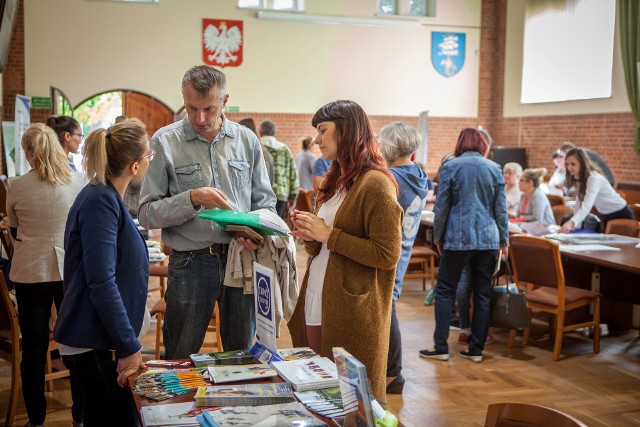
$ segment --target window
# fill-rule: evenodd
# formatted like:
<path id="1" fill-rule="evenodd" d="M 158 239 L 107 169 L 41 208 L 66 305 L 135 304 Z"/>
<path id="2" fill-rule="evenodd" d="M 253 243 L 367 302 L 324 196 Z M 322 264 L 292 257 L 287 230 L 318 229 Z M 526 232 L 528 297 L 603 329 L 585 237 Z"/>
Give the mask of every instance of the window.
<path id="1" fill-rule="evenodd" d="M 428 17 L 435 17 L 435 10 L 436 0 L 378 0 L 377 5 L 377 15 L 388 16 L 405 16 Z"/>
<path id="2" fill-rule="evenodd" d="M 285 11 L 300 12 L 304 11 L 304 0 L 238 0 L 238 8 L 266 10 Z"/>

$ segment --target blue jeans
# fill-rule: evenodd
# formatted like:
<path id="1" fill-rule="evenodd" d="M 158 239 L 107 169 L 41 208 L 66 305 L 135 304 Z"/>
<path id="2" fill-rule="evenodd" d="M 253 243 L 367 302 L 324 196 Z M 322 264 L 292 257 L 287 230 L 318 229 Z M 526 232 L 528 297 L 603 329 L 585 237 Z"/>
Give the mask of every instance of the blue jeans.
<path id="1" fill-rule="evenodd" d="M 137 427 L 139 423 L 133 396 L 129 387 L 120 387 L 117 382 L 118 375 L 116 370 L 118 361 L 113 359 L 113 351 L 103 350 L 93 350 L 85 353 L 62 356 L 63 362 L 70 372 L 72 380 L 76 380 L 85 399 L 84 425 L 88 427 L 97 426 L 110 426 Z"/>
<path id="2" fill-rule="evenodd" d="M 181 359 L 198 352 L 203 343 L 207 327 L 211 319 L 216 300 L 220 297 L 220 316 L 222 344 L 225 350 L 233 350 L 250 346 L 255 332 L 255 316 L 253 312 L 253 295 L 242 295 L 242 288 L 229 288 L 222 285 L 226 263 L 226 255 L 190 254 L 185 252 L 177 253 L 173 252 L 170 257 L 167 290 L 165 295 L 166 307 L 163 335 L 166 359 Z"/>
<path id="3" fill-rule="evenodd" d="M 401 255 L 397 265 L 393 293 L 393 301 L 397 300 L 400 296 L 402 291 L 402 287 L 405 274 L 409 264 L 409 260 L 411 257 L 412 246 L 404 246 L 403 244 L 401 251 Z"/>
<path id="4" fill-rule="evenodd" d="M 460 328 L 465 329 L 470 327 L 470 309 L 471 287 L 471 272 L 470 267 L 467 263 L 464 267 L 461 274 L 456 294 L 456 298 L 458 307 L 458 314 L 460 321 Z"/>
<path id="5" fill-rule="evenodd" d="M 436 287 L 435 312 L 436 324 L 434 335 L 435 350 L 442 353 L 448 353 L 448 340 L 452 309 L 456 295 L 456 290 L 463 270 L 466 264 L 469 264 L 471 289 L 473 293 L 474 310 L 471 325 L 471 336 L 468 349 L 471 355 L 480 355 L 483 351 L 489 327 L 490 315 L 490 291 L 492 275 L 496 260 L 496 250 L 482 250 L 460 251 L 445 250 L 442 255 L 438 274 L 438 283 Z"/>

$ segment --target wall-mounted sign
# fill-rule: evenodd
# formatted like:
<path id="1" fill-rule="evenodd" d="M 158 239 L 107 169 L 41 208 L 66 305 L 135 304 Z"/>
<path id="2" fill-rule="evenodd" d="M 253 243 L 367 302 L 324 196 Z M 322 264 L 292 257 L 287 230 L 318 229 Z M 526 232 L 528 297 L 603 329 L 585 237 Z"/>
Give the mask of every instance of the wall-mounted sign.
<path id="1" fill-rule="evenodd" d="M 239 20 L 203 19 L 202 41 L 203 51 L 203 62 L 208 65 L 221 67 L 230 66 L 238 66 L 242 63 L 243 57 L 243 21 Z"/>
<path id="2" fill-rule="evenodd" d="M 31 100 L 31 108 L 51 108 L 51 98 L 49 97 L 32 97 Z"/>
<path id="3" fill-rule="evenodd" d="M 465 60 L 466 34 L 462 33 L 436 32 L 432 32 L 432 36 L 431 57 L 434 68 L 441 74 L 446 77 L 451 77 L 457 74 L 463 67 Z"/>

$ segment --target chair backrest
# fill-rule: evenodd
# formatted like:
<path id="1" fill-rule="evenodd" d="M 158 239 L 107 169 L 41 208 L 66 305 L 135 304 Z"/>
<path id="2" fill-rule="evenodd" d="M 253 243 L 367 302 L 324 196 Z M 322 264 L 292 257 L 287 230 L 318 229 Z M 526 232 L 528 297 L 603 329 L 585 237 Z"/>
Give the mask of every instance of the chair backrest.
<path id="1" fill-rule="evenodd" d="M 560 299 L 563 300 L 564 295 L 564 274 L 560 256 L 559 246 L 556 242 L 543 238 L 521 234 L 518 234 L 510 236 L 510 254 L 512 262 L 514 277 L 515 282 L 521 281 L 529 283 L 539 286 L 547 286 L 559 288 Z"/>
<path id="2" fill-rule="evenodd" d="M 529 404 L 517 403 L 499 403 L 489 405 L 484 427 L 540 427 L 544 426 L 565 427 L 587 427 L 587 425 L 573 417 L 557 410 L 547 407 Z"/>
<path id="3" fill-rule="evenodd" d="M 8 259 L 10 260 L 12 259 L 14 250 L 12 241 L 9 230 L 5 228 L 0 228 L 0 240 L 1 242 Z"/>
<path id="4" fill-rule="evenodd" d="M 546 194 L 551 206 L 561 206 L 565 205 L 565 201 L 563 196 L 558 195 L 550 194 Z"/>
<path id="5" fill-rule="evenodd" d="M 640 222 L 634 219 L 615 219 L 607 222 L 605 233 L 608 234 L 615 234 L 622 235 L 630 237 L 637 237 L 640 232 Z"/>
<path id="6" fill-rule="evenodd" d="M 0 274 L 0 358 L 7 360 L 12 360 L 13 346 L 15 345 L 19 345 L 19 330 L 18 317 L 14 306 L 9 295 L 9 292 L 6 283 L 2 274 Z"/>
<path id="7" fill-rule="evenodd" d="M 564 205 L 555 205 L 557 206 L 552 206 L 552 210 L 556 224 L 561 226 L 561 221 L 564 216 L 568 215 L 573 213 L 573 209 L 571 207 Z"/>
<path id="8" fill-rule="evenodd" d="M 632 204 L 631 208 L 634 214 L 634 218 L 639 221 L 640 221 L 640 204 L 637 203 L 633 205 Z"/>
<path id="9" fill-rule="evenodd" d="M 296 200 L 295 209 L 306 212 L 313 212 L 313 208 L 312 199 L 313 190 L 307 190 L 300 188 L 299 191 L 298 196 Z"/>

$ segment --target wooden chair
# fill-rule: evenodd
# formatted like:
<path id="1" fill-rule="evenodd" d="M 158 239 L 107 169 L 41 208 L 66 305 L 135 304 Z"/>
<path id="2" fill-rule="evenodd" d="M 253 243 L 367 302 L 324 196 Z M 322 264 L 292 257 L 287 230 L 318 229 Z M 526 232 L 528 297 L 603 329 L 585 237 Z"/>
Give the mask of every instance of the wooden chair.
<path id="1" fill-rule="evenodd" d="M 54 391 L 54 379 L 64 378 L 70 376 L 69 371 L 65 369 L 54 372 L 51 357 L 51 352 L 56 351 L 58 347 L 51 333 L 46 360 L 46 372 L 45 376 L 46 384 L 46 391 L 50 392 Z M 14 250 L 13 242 L 8 229 L 0 228 L 0 240 L 9 260 L 11 260 L 13 256 Z M 55 306 L 52 306 L 52 317 L 54 324 L 56 312 Z M 6 283 L 4 283 L 4 275 L 3 280 L 5 291 L 7 288 Z"/>
<path id="2" fill-rule="evenodd" d="M 499 403 L 495 404 L 489 404 L 484 426 L 487 427 L 542 427 L 546 426 L 561 427 L 587 427 L 587 425 L 576 419 L 564 413 L 554 409 L 542 406 L 520 403 Z"/>
<path id="3" fill-rule="evenodd" d="M 559 360 L 564 333 L 582 328 L 593 327 L 593 351 L 599 354 L 600 328 L 600 294 L 590 290 L 566 286 L 564 277 L 564 273 L 558 243 L 542 238 L 525 235 L 511 235 L 510 240 L 510 254 L 513 268 L 514 280 L 517 284 L 526 283 L 526 290 L 528 314 L 531 320 L 534 310 L 555 316 L 555 336 L 552 361 Z M 587 306 L 593 303 L 593 320 L 565 326 L 565 313 L 580 307 Z M 527 326 L 523 332 L 522 342 L 526 346 L 531 326 Z M 516 330 L 511 330 L 509 336 L 509 346 L 513 345 L 515 338 Z"/>
<path id="4" fill-rule="evenodd" d="M 208 341 L 205 335 L 205 339 L 201 347 L 202 348 L 210 349 L 215 352 L 219 352 L 223 351 L 222 343 L 220 333 L 220 319 L 218 303 L 216 301 L 212 317 L 207 328 L 206 334 L 214 334 L 215 338 Z M 160 359 L 160 347 L 164 345 L 162 338 L 162 327 L 164 315 L 166 308 L 166 303 L 164 297 L 164 292 L 162 292 L 162 296 L 150 310 L 150 314 L 153 316 L 155 315 L 157 319 L 155 337 L 155 359 Z"/>
<path id="5" fill-rule="evenodd" d="M 13 256 L 14 249 L 13 242 L 11 238 L 9 229 L 5 228 L 0 228 L 0 240 L 8 259 L 11 260 Z"/>
<path id="6" fill-rule="evenodd" d="M 640 222 L 634 219 L 615 219 L 608 222 L 606 227 L 605 234 L 614 234 L 626 236 L 631 237 L 638 237 L 640 234 Z"/>
<path id="7" fill-rule="evenodd" d="M 309 212 L 313 212 L 313 198 L 314 190 L 307 190 L 300 188 L 299 191 L 297 199 L 296 197 L 295 209 L 302 211 Z"/>
<path id="8" fill-rule="evenodd" d="M 561 221 L 564 216 L 573 213 L 573 209 L 570 207 L 563 204 L 564 205 L 560 205 L 552 206 L 552 210 L 556 224 L 561 226 Z"/>
<path id="9" fill-rule="evenodd" d="M 640 204 L 636 203 L 631 206 L 631 208 L 634 214 L 634 218 L 639 221 L 640 221 Z"/>
<path id="10" fill-rule="evenodd" d="M 547 194 L 547 197 L 549 201 L 551 206 L 563 206 L 565 205 L 565 201 L 563 196 L 552 194 Z"/>
<path id="11" fill-rule="evenodd" d="M 431 285 L 435 286 L 435 260 L 436 252 L 432 249 L 423 245 L 413 245 L 412 250 L 411 257 L 409 261 L 409 265 L 404 277 L 404 279 L 420 278 L 422 279 L 423 291 L 426 291 L 426 280 L 428 276 L 431 281 Z M 411 265 L 418 266 L 416 269 L 412 269 Z"/>
<path id="12" fill-rule="evenodd" d="M 13 419 L 15 415 L 18 396 L 18 381 L 20 378 L 20 364 L 22 356 L 18 315 L 9 294 L 3 275 L 0 273 L 0 358 L 8 361 L 12 364 L 11 379 L 11 386 L 9 394 L 9 404 L 5 421 L 5 425 L 9 426 L 13 424 Z M 53 391 L 53 380 L 60 378 L 68 377 L 70 374 L 68 370 L 64 369 L 57 372 L 52 372 L 51 361 L 51 351 L 57 350 L 57 344 L 51 337 L 48 349 L 45 379 L 47 386 L 47 391 Z"/>

